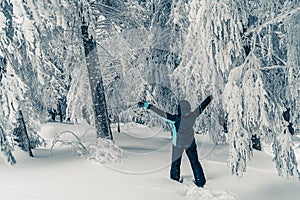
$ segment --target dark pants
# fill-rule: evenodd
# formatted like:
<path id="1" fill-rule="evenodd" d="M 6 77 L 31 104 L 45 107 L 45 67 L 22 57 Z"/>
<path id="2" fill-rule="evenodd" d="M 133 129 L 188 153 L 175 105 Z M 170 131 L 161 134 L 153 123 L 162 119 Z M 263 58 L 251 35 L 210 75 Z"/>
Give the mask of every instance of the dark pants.
<path id="1" fill-rule="evenodd" d="M 172 148 L 172 163 L 170 173 L 170 178 L 174 180 L 179 181 L 180 179 L 180 168 L 183 151 L 185 150 L 186 153 L 190 162 L 192 170 L 193 170 L 195 184 L 199 187 L 203 187 L 205 185 L 206 181 L 203 171 L 202 167 L 198 159 L 197 148 L 195 141 L 194 139 L 193 141 L 189 148 L 185 149 L 186 148 L 180 148 L 173 145 Z"/>

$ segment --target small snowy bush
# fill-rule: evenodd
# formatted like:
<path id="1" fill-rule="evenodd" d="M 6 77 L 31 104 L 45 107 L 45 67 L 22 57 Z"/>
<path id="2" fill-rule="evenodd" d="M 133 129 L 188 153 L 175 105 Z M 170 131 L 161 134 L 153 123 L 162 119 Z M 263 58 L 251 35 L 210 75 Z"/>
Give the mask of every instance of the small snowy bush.
<path id="1" fill-rule="evenodd" d="M 113 162 L 122 162 L 122 161 L 124 157 L 124 152 L 111 140 L 106 139 L 102 138 L 98 138 L 95 142 L 90 144 L 88 147 L 89 154 L 89 158 L 90 160 L 94 160 L 102 164 L 105 164 Z"/>

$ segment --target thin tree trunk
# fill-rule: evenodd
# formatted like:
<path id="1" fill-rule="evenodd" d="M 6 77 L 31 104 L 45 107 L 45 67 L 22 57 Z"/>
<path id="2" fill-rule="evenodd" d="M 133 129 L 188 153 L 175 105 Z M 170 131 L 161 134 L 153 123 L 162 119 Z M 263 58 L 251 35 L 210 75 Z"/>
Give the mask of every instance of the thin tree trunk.
<path id="1" fill-rule="evenodd" d="M 117 132 L 120 133 L 120 123 L 119 114 L 115 114 L 115 116 L 117 123 Z"/>
<path id="2" fill-rule="evenodd" d="M 95 116 L 95 124 L 97 131 L 97 136 L 103 138 L 113 139 L 111 131 L 110 124 L 107 111 L 107 107 L 106 103 L 105 94 L 100 67 L 99 69 L 100 64 L 97 51 L 96 43 L 93 37 L 89 35 L 88 30 L 88 25 L 83 18 L 81 27 L 82 31 L 82 35 L 84 46 L 89 79 L 91 90 Z"/>
<path id="3" fill-rule="evenodd" d="M 19 116 L 18 121 L 19 125 L 18 130 L 20 131 L 19 136 L 21 140 L 24 150 L 28 152 L 30 157 L 34 157 L 32 151 L 30 143 L 30 138 L 29 138 L 25 122 L 23 115 L 21 110 L 18 111 Z"/>

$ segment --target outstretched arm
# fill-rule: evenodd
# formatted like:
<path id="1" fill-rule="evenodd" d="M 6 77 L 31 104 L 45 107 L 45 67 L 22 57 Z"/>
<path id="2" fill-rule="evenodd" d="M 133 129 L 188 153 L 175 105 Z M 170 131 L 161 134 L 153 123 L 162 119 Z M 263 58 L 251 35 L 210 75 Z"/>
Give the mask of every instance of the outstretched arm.
<path id="1" fill-rule="evenodd" d="M 173 121 L 175 120 L 175 116 L 162 110 L 157 107 L 153 105 L 148 103 L 149 102 L 139 102 L 138 105 L 139 107 L 143 107 L 149 109 L 155 113 L 162 117 Z"/>
<path id="2" fill-rule="evenodd" d="M 211 102 L 213 98 L 212 95 L 208 96 L 200 105 L 200 106 L 197 107 L 193 112 L 193 114 L 196 114 L 194 115 L 199 116 L 210 103 Z"/>

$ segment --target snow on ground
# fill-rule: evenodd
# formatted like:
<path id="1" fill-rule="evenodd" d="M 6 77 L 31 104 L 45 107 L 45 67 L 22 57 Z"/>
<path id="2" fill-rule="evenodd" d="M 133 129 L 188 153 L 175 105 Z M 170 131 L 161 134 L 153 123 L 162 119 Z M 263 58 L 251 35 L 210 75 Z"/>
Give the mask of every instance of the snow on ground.
<path id="1" fill-rule="evenodd" d="M 115 143 L 124 151 L 118 162 L 101 164 L 93 160 L 89 160 L 86 155 L 79 156 L 82 152 L 75 148 L 78 140 L 69 131 L 61 135 L 60 139 L 72 141 L 73 147 L 69 147 L 58 142 L 52 148 L 51 142 L 57 134 L 67 130 L 74 133 L 80 138 L 83 145 L 88 148 L 90 143 L 95 144 L 96 139 L 94 130 L 83 124 L 75 125 L 64 123 L 48 123 L 43 126 L 40 134 L 50 142 L 47 147 L 34 150 L 35 158 L 31 158 L 17 148 L 15 154 L 18 164 L 12 167 L 6 165 L 0 160 L 0 200 L 90 200 L 103 199 L 108 200 L 119 199 L 142 200 L 162 199 L 166 200 L 170 199 L 221 200 L 270 200 L 279 200 L 283 199 L 294 200 L 299 199 L 300 193 L 300 182 L 288 182 L 277 176 L 271 156 L 265 153 L 255 151 L 254 158 L 249 164 L 248 171 L 241 180 L 230 174 L 226 162 L 228 149 L 227 145 L 213 145 L 206 136 L 196 135 L 200 160 L 208 180 L 204 189 L 200 189 L 194 186 L 192 174 L 187 158 L 183 156 L 182 169 L 183 184 L 168 179 L 171 146 L 170 135 L 159 128 L 152 129 L 132 124 L 121 125 L 121 133 L 114 132 Z M 100 156 L 104 153 L 100 151 Z"/>

